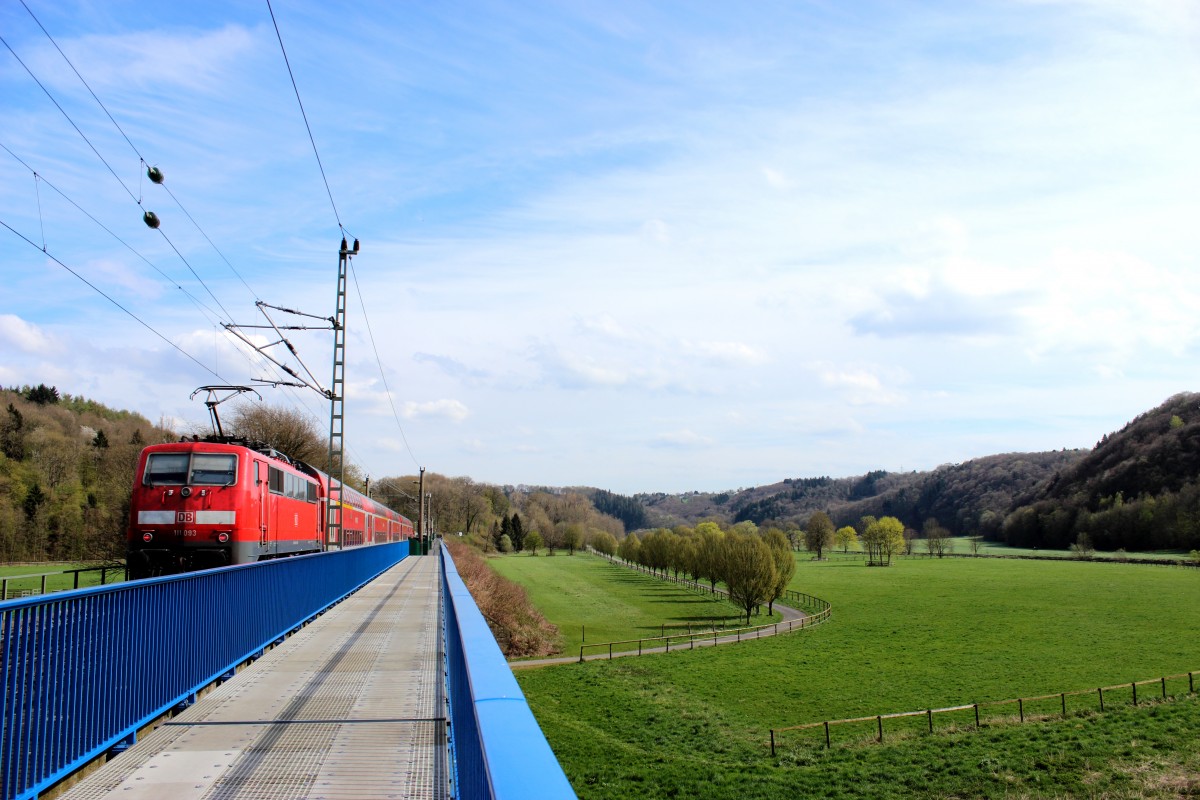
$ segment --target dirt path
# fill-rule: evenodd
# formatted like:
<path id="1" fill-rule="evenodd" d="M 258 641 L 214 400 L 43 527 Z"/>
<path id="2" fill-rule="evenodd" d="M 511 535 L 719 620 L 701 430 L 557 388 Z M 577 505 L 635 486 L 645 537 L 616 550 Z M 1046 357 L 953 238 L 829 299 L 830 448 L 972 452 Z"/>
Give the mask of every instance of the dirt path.
<path id="1" fill-rule="evenodd" d="M 724 644 L 733 644 L 773 636 L 793 630 L 802 630 L 804 626 L 802 621 L 808 618 L 809 614 L 777 602 L 774 606 L 779 609 L 782 619 L 778 622 L 759 627 L 754 630 L 725 635 L 721 634 L 704 638 L 693 638 L 687 642 L 638 650 L 606 652 L 597 652 L 584 656 L 583 660 L 589 661 L 683 650 L 687 650 Z M 513 670 L 581 662 L 579 654 L 549 658 L 509 661 L 509 665 Z"/>

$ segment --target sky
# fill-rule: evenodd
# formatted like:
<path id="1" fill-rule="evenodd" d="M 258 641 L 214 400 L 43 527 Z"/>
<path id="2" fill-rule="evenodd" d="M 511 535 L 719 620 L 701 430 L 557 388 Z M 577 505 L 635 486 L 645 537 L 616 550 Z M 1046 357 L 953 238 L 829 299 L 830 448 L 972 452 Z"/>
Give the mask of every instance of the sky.
<path id="1" fill-rule="evenodd" d="M 47 384 L 190 431 L 208 427 L 200 386 L 281 378 L 222 325 L 265 325 L 256 300 L 328 318 L 335 312 L 340 237 L 359 238 L 347 294 L 345 437 L 349 458 L 375 479 L 427 470 L 489 483 L 599 487 L 622 493 L 732 490 L 797 477 L 930 469 L 996 453 L 1084 448 L 1176 393 L 1200 387 L 1200 5 L 1178 0 L 1037 0 L 917 2 L 406 2 L 277 0 L 258 2 L 12 0 L 0 9 L 0 386 Z M 329 330 L 285 332 L 321 389 L 330 387 L 333 338 Z M 294 408 L 327 430 L 328 402 L 314 390 L 262 386 L 263 402 Z M 262 345 L 279 340 L 272 330 L 240 329 Z M 311 142 L 279 41 L 281 37 L 312 134 Z M 144 165 L 160 167 L 164 185 L 148 181 Z M 280 343 L 266 350 L 300 370 Z M 162 220 L 157 231 L 142 223 L 148 209 Z M 301 319 L 269 311 L 279 325 Z"/>

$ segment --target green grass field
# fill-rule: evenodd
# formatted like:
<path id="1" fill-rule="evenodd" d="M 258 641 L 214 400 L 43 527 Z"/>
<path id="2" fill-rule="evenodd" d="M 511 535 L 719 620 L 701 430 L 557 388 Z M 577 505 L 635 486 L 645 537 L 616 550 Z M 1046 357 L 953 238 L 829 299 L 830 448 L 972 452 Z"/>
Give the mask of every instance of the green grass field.
<path id="1" fill-rule="evenodd" d="M 564 655 L 578 655 L 581 643 L 599 643 L 661 636 L 665 624 L 667 633 L 685 631 L 690 622 L 697 630 L 715 620 L 717 625 L 736 626 L 745 621 L 744 613 L 726 601 L 692 591 L 586 554 L 572 556 L 536 557 L 517 555 L 490 558 L 489 563 L 497 572 L 525 586 L 533 603 L 553 623 L 559 626 Z M 752 616 L 751 625 L 764 624 L 780 619 L 780 614 Z M 625 649 L 636 649 L 635 643 Z"/>
<path id="2" fill-rule="evenodd" d="M 8 599 L 41 593 L 42 579 L 38 576 L 43 573 L 56 573 L 48 576 L 46 580 L 46 592 L 52 592 L 73 589 L 75 585 L 75 576 L 71 574 L 62 574 L 67 570 L 91 567 L 95 565 L 84 563 L 49 563 L 41 564 L 0 567 L 0 578 L 7 579 L 7 589 Z M 89 571 L 79 574 L 79 588 L 100 585 L 101 573 Z M 123 569 L 109 569 L 105 581 L 109 584 L 124 580 Z"/>
<path id="3" fill-rule="evenodd" d="M 955 559 L 905 559 L 888 568 L 868 568 L 854 561 L 800 562 L 792 587 L 831 601 L 834 620 L 808 632 L 724 648 L 524 671 L 517 677 L 580 797 L 781 797 L 811 792 L 819 796 L 994 797 L 1049 796 L 1152 797 L 1147 776 L 1195 770 L 1200 711 L 1193 700 L 1101 715 L 1083 711 L 1078 719 L 911 738 L 897 743 L 824 749 L 820 735 L 810 731 L 786 735 L 774 760 L 767 751 L 767 730 L 800 723 L 1045 694 L 1200 670 L 1200 572 L 1179 568 L 1096 563 Z M 557 624 L 570 625 L 567 607 L 547 615 Z M 844 740 L 872 735 L 869 729 L 839 734 Z"/>
<path id="4" fill-rule="evenodd" d="M 1012 547 L 997 542 L 981 541 L 979 548 L 978 555 L 1019 557 L 1026 556 L 1071 559 L 1075 556 L 1067 549 L 1062 550 Z M 1189 554 L 1182 551 L 1155 551 L 1153 552 L 1127 552 L 1120 557 L 1131 559 L 1162 560 L 1175 560 L 1188 558 Z M 970 537 L 950 537 L 951 553 L 958 555 L 972 554 Z M 847 554 L 838 548 L 827 552 L 834 559 L 846 557 L 862 558 L 861 550 L 850 550 Z M 924 540 L 917 539 L 914 545 L 914 556 L 928 557 Z M 1105 551 L 1096 551 L 1092 557 L 1098 559 L 1119 560 L 1118 553 Z"/>

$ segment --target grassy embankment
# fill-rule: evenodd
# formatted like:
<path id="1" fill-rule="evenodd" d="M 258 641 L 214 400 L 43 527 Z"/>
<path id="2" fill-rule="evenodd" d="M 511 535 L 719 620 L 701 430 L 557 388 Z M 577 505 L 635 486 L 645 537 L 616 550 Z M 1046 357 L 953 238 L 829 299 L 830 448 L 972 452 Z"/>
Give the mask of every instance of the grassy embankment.
<path id="1" fill-rule="evenodd" d="M 729 603 L 606 561 L 593 555 L 538 557 L 519 554 L 492 558 L 488 561 L 498 573 L 525 586 L 534 605 L 561 630 L 563 655 L 578 655 L 581 643 L 599 643 L 661 636 L 665 624 L 667 633 L 686 632 L 689 622 L 697 631 L 715 620 L 718 627 L 734 627 L 744 624 L 744 612 Z M 778 612 L 751 617 L 751 625 L 765 624 L 781 619 Z M 638 649 L 635 643 L 623 649 Z"/>
<path id="2" fill-rule="evenodd" d="M 1076 715 L 1065 721 L 987 727 L 979 732 L 919 734 L 925 719 L 912 720 L 907 736 L 880 746 L 849 744 L 874 735 L 873 724 L 858 730 L 835 729 L 835 748 L 826 752 L 820 730 L 786 734 L 774 760 L 767 750 L 767 729 L 807 722 L 1021 697 L 1114 684 L 1200 669 L 1199 573 L 1179 568 L 1095 563 L 908 558 L 882 570 L 851 561 L 800 562 L 793 586 L 833 602 L 833 622 L 808 632 L 733 647 L 520 672 L 518 679 L 580 797 L 785 797 L 806 793 L 832 797 L 1026 797 L 1043 796 L 1138 797 L 1179 796 L 1178 783 L 1200 778 L 1200 759 L 1193 744 L 1200 733 L 1200 703 L 1193 699 L 1128 710 L 1128 695 L 1109 697 L 1107 714 L 1093 714 L 1083 699 L 1070 705 Z M 565 628 L 572 624 L 565 606 L 546 615 Z M 906 726 L 888 724 L 890 738 Z"/>

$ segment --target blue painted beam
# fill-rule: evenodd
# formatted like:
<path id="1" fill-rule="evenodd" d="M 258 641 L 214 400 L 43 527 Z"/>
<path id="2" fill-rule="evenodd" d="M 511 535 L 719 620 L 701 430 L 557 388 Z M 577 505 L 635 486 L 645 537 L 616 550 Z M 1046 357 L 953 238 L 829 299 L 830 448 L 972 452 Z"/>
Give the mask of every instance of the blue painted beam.
<path id="1" fill-rule="evenodd" d="M 457 572 L 447 548 L 441 546 L 447 669 L 456 795 L 461 798 L 475 798 L 556 800 L 576 797 L 481 613 Z"/>

